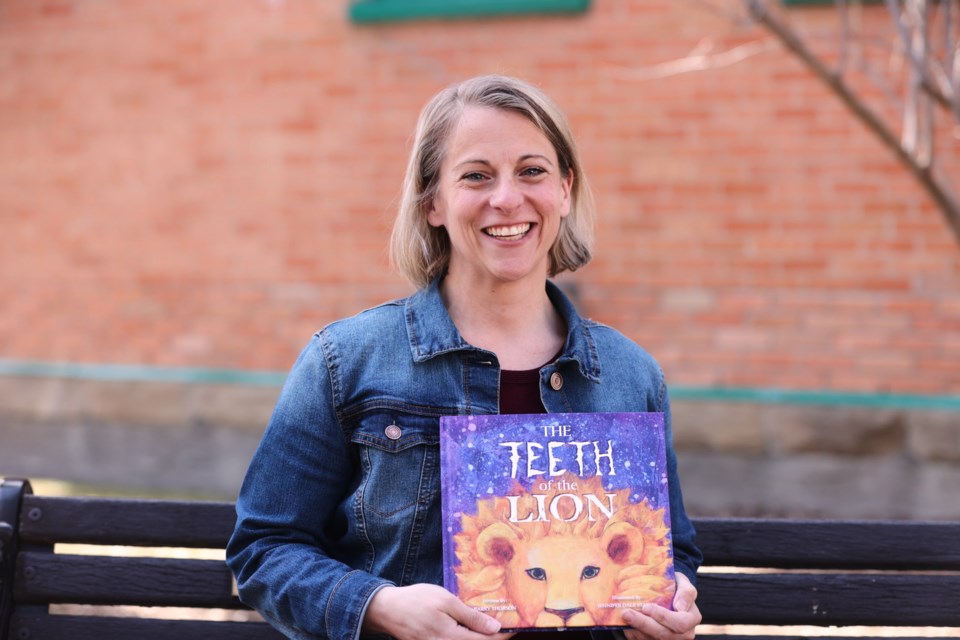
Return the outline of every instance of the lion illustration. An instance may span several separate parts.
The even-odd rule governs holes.
[[[511,513],[510,499],[506,496],[479,501],[477,515],[462,515],[462,531],[454,537],[459,565],[455,571],[460,596],[463,601],[499,619],[504,628],[623,625],[622,610],[650,601],[669,607],[675,590],[669,527],[665,523],[664,509],[653,509],[646,500],[636,504],[629,502],[630,489],[606,493],[599,478],[584,478],[566,473],[544,496],[532,501],[533,495],[518,485],[507,495],[515,497],[513,511],[516,515],[516,500],[528,500],[530,504],[555,505],[547,522],[529,517],[530,522],[511,522],[507,514]],[[591,496],[609,496],[616,507],[611,518],[581,508]]]

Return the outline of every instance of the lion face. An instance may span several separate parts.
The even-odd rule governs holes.
[[[503,498],[493,498],[480,503],[477,517],[463,516],[463,532],[457,536],[457,555],[460,560],[457,576],[460,595],[468,604],[481,607],[490,603],[508,603],[513,606],[486,611],[503,622],[504,627],[553,627],[623,625],[619,603],[628,602],[669,604],[674,588],[670,561],[669,530],[665,523],[663,509],[653,509],[646,503],[632,504],[623,496],[623,506],[613,518],[602,522],[568,522],[536,523],[523,527],[503,520]]]
[[[589,626],[605,623],[605,619],[596,620],[597,604],[609,601],[614,592],[618,571],[636,555],[630,554],[621,546],[605,547],[602,540],[583,540],[571,535],[555,535],[527,542],[501,539],[495,544],[511,545],[513,555],[507,564],[505,574],[507,590],[524,625],[545,627]]]

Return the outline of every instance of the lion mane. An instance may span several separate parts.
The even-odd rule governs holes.
[[[665,509],[653,509],[646,499],[638,503],[629,502],[630,488],[613,492],[616,509],[612,517],[587,518],[585,510],[579,519],[569,522],[577,495],[583,504],[589,495],[606,495],[600,477],[584,478],[567,473],[546,492],[548,502],[558,496],[559,517],[546,522],[510,522],[508,496],[479,500],[476,515],[462,514],[462,531],[455,536],[455,553],[460,565],[455,570],[459,594],[464,602],[500,620],[504,628],[591,626],[623,626],[622,611],[649,602],[669,607],[675,590],[669,527],[665,521]],[[517,484],[507,495],[525,497],[533,494]]]

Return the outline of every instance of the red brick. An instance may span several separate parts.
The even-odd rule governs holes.
[[[8,0],[0,5],[0,290],[8,304],[0,324],[1,357],[284,370],[316,326],[409,290],[386,266],[386,243],[414,119],[425,98],[461,76],[494,70],[518,74],[539,83],[569,111],[599,203],[597,260],[575,276],[585,313],[633,335],[667,366],[672,383],[955,393],[960,321],[960,246],[923,190],[832,94],[783,51],[775,50],[722,69],[642,80],[644,70],[681,58],[709,37],[718,51],[767,37],[759,30],[733,26],[716,14],[667,0],[594,3],[586,16],[356,26],[346,22],[346,2],[231,3]],[[946,176],[960,173],[960,145],[946,128],[937,135]],[[813,34],[834,30],[836,13],[799,10],[789,14]],[[882,35],[889,26],[882,9],[865,11],[864,24]],[[709,305],[680,300],[669,296],[692,289]],[[880,114],[894,115],[874,89],[868,91]],[[859,89],[869,84],[851,69],[846,80]],[[924,372],[912,378],[905,362]]]

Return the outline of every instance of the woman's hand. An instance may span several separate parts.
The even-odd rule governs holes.
[[[452,594],[441,587],[430,584],[417,584],[404,587],[387,586],[379,590],[370,601],[363,622],[363,632],[368,633],[386,633],[400,640],[501,640],[509,638],[511,634],[497,634],[501,626],[499,621],[465,604]]]
[[[676,573],[677,589],[674,599],[674,610],[672,611],[658,605],[646,604],[640,611],[626,610],[623,616],[626,623],[633,628],[624,631],[627,640],[692,640],[695,636],[696,626],[701,622],[702,617],[696,603],[697,593],[696,589],[685,575]]]

